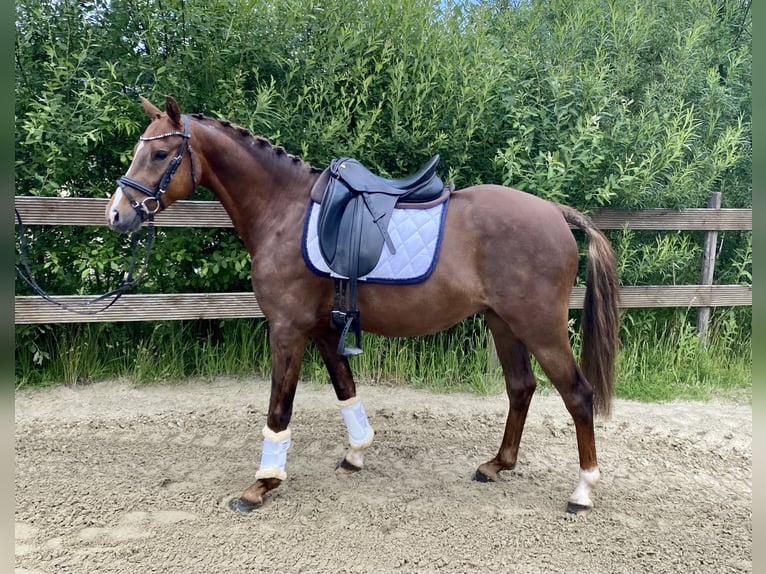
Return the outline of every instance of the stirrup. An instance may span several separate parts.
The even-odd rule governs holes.
[[[346,319],[337,348],[337,353],[342,356],[347,357],[355,356],[362,353],[361,344],[361,334],[359,318],[359,310],[346,312]],[[355,341],[355,346],[346,346],[346,341],[352,328]]]

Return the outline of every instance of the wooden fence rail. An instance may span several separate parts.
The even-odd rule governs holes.
[[[752,209],[719,209],[695,208],[686,210],[654,209],[631,211],[608,209],[595,210],[590,216],[600,229],[622,229],[625,225],[634,230],[690,230],[745,231],[752,230]],[[58,225],[105,226],[106,199],[16,196],[15,205],[25,225]],[[173,208],[161,214],[154,223],[159,227],[233,227],[232,222],[221,204],[217,201],[204,201],[185,200],[175,203]]]
[[[54,305],[38,296],[15,296],[15,324],[130,321],[236,318],[264,317],[252,293],[239,293],[163,294],[126,294],[114,305],[102,313],[87,315],[75,313]],[[632,212],[617,210],[599,210],[590,215],[600,229],[623,229],[669,231],[681,230],[720,231],[752,231],[752,209],[706,209],[680,210],[654,209]],[[665,307],[705,307],[752,305],[752,287],[741,285],[675,285],[671,286],[622,286],[621,291],[621,305],[627,308]],[[15,204],[24,225],[59,225],[104,226],[106,199],[16,196]],[[230,219],[218,201],[178,201],[170,210],[157,218],[155,225],[159,227],[233,227]],[[76,306],[92,298],[88,296],[55,296],[64,305]],[[570,299],[570,308],[582,308],[584,289],[576,286]]]

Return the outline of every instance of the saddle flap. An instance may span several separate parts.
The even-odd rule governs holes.
[[[320,251],[328,265],[338,275],[346,277],[359,277],[367,274],[374,269],[380,257],[385,240],[379,226],[387,227],[393,210],[395,198],[390,198],[390,208],[383,207],[385,214],[381,220],[376,222],[366,205],[362,194],[347,193],[338,201],[331,201],[327,209],[320,209],[318,226],[319,234],[318,240]],[[324,200],[332,199],[334,195],[343,194],[344,185],[339,182],[335,185],[329,185]]]
[[[328,263],[334,261],[338,242],[338,238],[341,232],[341,221],[353,196],[345,186],[335,178],[329,178],[325,184],[321,199],[321,207],[318,224],[319,244],[322,255]],[[348,225],[343,227],[348,230]]]
[[[335,252],[335,256],[329,264],[335,272],[346,277],[362,277],[374,269],[383,250],[383,238],[365,205],[361,196],[357,195],[351,201],[341,218]]]

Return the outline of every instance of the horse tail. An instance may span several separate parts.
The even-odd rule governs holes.
[[[584,302],[580,366],[594,393],[594,412],[608,418],[610,414],[613,394],[619,336],[620,315],[619,308],[619,284],[616,268],[616,259],[612,246],[606,237],[587,216],[570,207],[558,205],[566,221],[584,231],[588,238],[588,255],[586,271],[586,288]]]

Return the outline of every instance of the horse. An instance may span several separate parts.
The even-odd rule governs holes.
[[[364,320],[364,331],[388,337],[414,337],[442,331],[473,315],[484,314],[503,371],[509,408],[498,454],[476,468],[474,480],[496,482],[501,471],[515,468],[522,432],[536,384],[530,357],[534,357],[561,397],[574,422],[579,461],[577,484],[565,507],[566,513],[587,515],[594,506],[591,495],[600,479],[594,431],[594,415],[609,417],[613,396],[619,325],[619,285],[613,248],[604,234],[580,211],[509,187],[485,183],[451,191],[438,260],[427,280],[412,284],[359,283],[358,308]],[[349,443],[335,473],[358,473],[375,434],[357,392],[348,358],[336,352],[341,335],[329,320],[335,294],[333,280],[310,270],[302,256],[301,235],[312,188],[323,171],[242,126],[200,114],[183,115],[175,99],[166,95],[163,111],[143,97],[139,99],[151,122],[135,146],[132,162],[104,209],[108,226],[116,232],[130,233],[180,199],[188,197],[199,184],[210,190],[224,207],[251,258],[252,290],[268,323],[271,364],[271,385],[260,464],[253,483],[228,503],[235,512],[250,512],[264,505],[264,495],[285,481],[291,417],[303,354],[310,340],[315,344],[325,364],[348,432]],[[571,348],[568,329],[569,299],[577,274],[580,255],[572,227],[583,230],[587,239],[586,289],[582,319],[581,357],[578,365]]]

